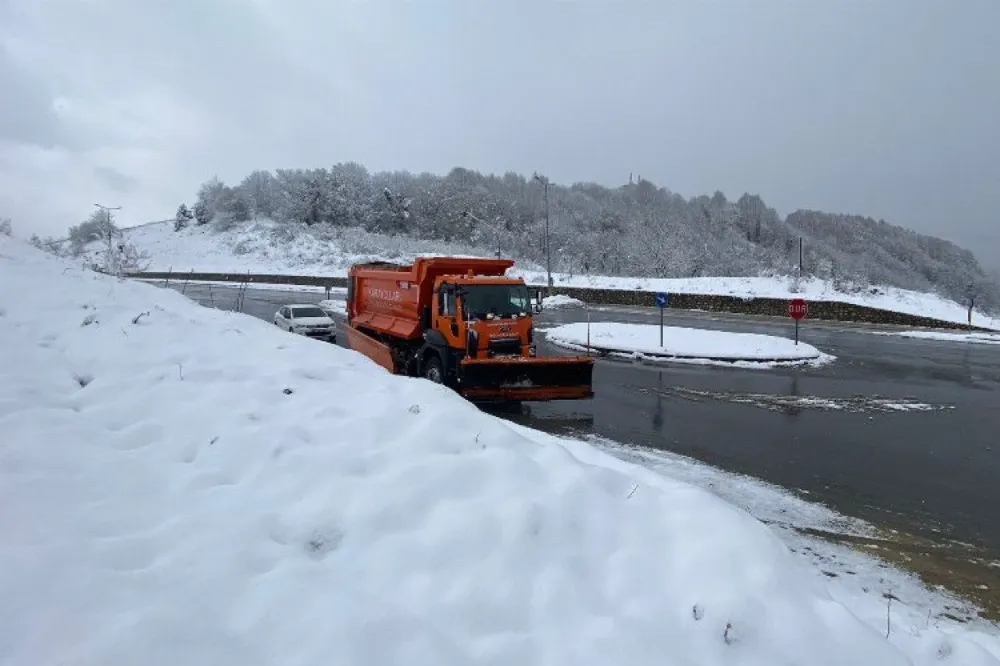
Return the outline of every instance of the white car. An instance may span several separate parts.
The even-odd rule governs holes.
[[[289,332],[334,342],[336,341],[335,323],[331,317],[318,306],[307,304],[290,304],[280,308],[274,315],[274,324],[279,327]]]

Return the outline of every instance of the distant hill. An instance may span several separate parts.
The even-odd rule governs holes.
[[[973,294],[977,304],[991,310],[1000,309],[1000,287],[970,252],[946,241],[865,217],[799,210],[783,219],[757,195],[745,194],[731,202],[722,192],[687,199],[642,179],[613,189],[591,183],[547,186],[553,270],[561,273],[661,277],[794,275],[798,269],[800,237],[803,242],[803,274],[832,282],[843,292],[859,292],[870,285],[887,285],[916,291],[933,292],[961,302]],[[202,185],[193,209],[200,221],[224,229],[256,217],[338,227],[361,227],[369,231],[466,244],[486,248],[500,246],[511,255],[545,265],[545,179],[510,173],[496,177],[457,167],[445,176],[399,172],[371,173],[356,163],[342,163],[327,169],[255,171],[234,187],[213,179]]]

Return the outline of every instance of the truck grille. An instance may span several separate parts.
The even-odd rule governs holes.
[[[511,339],[491,340],[488,345],[488,356],[519,356],[521,353],[521,344],[519,339]]]

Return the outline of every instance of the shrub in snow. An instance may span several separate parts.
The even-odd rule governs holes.
[[[12,222],[10,218],[0,218],[0,235],[12,236]]]
[[[254,249],[253,245],[249,239],[242,239],[232,244],[232,250],[235,255],[240,256],[250,254]]]
[[[146,252],[140,250],[130,243],[123,242],[105,252],[102,268],[105,272],[115,275],[120,275],[124,273],[136,272],[148,270],[150,259],[150,255]]]

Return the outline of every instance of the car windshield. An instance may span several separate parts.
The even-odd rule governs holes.
[[[326,317],[327,315],[319,307],[302,307],[298,308],[292,308],[292,318]]]
[[[517,315],[526,315],[530,313],[531,304],[527,288],[524,284],[516,284],[502,285],[477,285],[466,287],[463,300],[466,316],[475,319],[481,319],[491,315],[498,317],[511,317]]]

